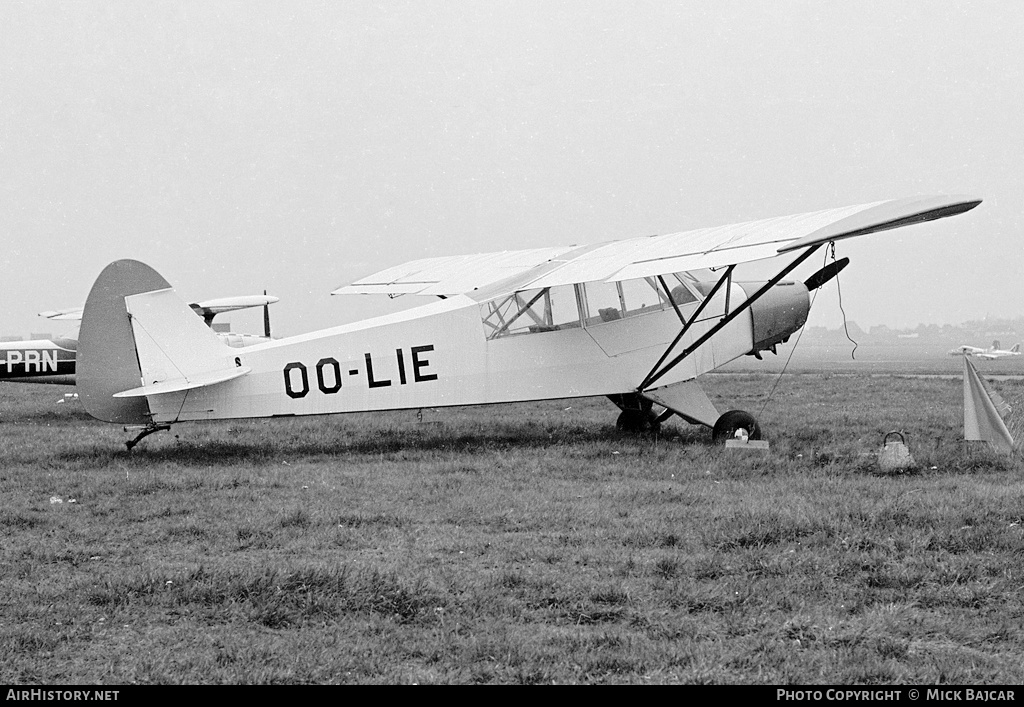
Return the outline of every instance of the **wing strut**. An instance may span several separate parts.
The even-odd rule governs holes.
[[[721,285],[731,276],[732,270],[735,266],[731,266],[707,296],[701,306],[668,348],[637,389],[639,393],[648,388],[691,354],[767,292],[820,247],[823,243],[818,243],[809,247],[733,311],[726,310],[726,313],[718,323],[671,361],[662,367],[662,363],[689,327],[696,319],[704,305],[709,302]]]
[[[676,305],[663,280],[662,284],[678,315],[683,321],[684,326],[680,332],[669,345],[640,385],[637,390],[641,391],[647,388],[651,381],[652,377],[693,323],[697,320],[704,309],[724,283],[730,280],[735,265],[729,265],[724,274],[705,297],[689,320],[685,321],[682,314]],[[673,362],[668,368],[672,367],[678,362]]]

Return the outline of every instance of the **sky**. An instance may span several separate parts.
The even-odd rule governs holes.
[[[110,261],[133,257],[157,269],[187,301],[268,291],[282,300],[270,308],[276,336],[298,334],[428,302],[414,297],[330,296],[331,290],[386,267],[422,257],[601,242],[917,195],[964,194],[985,200],[978,208],[953,218],[840,242],[835,253],[852,264],[816,298],[809,324],[837,328],[845,316],[862,327],[960,323],[971,319],[1024,316],[1019,283],[1024,266],[1024,129],[1024,3],[1003,1],[710,2],[436,0],[359,2],[64,2],[0,0],[0,334],[63,333],[67,327],[37,317],[37,312],[82,305],[96,276]],[[260,331],[259,312],[229,318],[235,330]],[[794,273],[805,278],[821,264],[808,262]]]

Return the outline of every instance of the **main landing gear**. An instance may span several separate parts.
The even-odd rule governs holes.
[[[616,426],[619,431],[630,433],[649,433],[656,434],[660,432],[661,424],[661,418],[652,410],[623,410],[618,417],[616,421]]]
[[[621,432],[637,434],[647,433],[652,434],[659,434],[662,423],[674,413],[668,410],[660,414],[653,411],[653,402],[635,394],[621,394],[608,397],[622,410],[616,421],[616,428]]]
[[[667,408],[661,413],[655,412],[652,401],[635,394],[621,394],[609,397],[621,410],[616,422],[616,427],[621,432],[635,434],[659,434],[663,423],[675,413]],[[756,419],[748,412],[741,410],[731,410],[719,416],[712,429],[712,439],[715,444],[724,444],[727,440],[739,437],[751,440],[761,440],[761,429]],[[689,422],[696,423],[695,419],[686,418]]]

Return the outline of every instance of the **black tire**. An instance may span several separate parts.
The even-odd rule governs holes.
[[[718,418],[713,429],[712,438],[715,443],[723,444],[729,439],[734,438],[738,430],[745,429],[749,440],[761,440],[761,431],[759,425],[754,417],[745,411],[739,410],[733,410],[725,413]]]
[[[622,432],[635,434],[642,433],[659,433],[661,425],[653,411],[649,410],[625,410],[620,413],[616,422],[617,429]]]

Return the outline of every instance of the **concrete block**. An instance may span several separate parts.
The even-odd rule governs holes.
[[[768,453],[769,449],[769,443],[765,440],[753,440],[727,439],[725,446],[727,450],[741,450],[752,451],[762,453]]]

